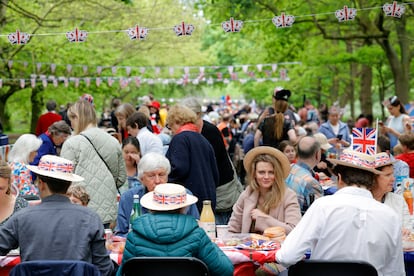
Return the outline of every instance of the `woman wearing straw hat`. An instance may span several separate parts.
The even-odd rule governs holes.
[[[203,261],[209,269],[211,275],[233,275],[233,265],[226,255],[211,241],[204,230],[198,226],[197,222],[192,216],[184,214],[186,207],[192,205],[198,201],[197,197],[188,194],[184,186],[176,184],[168,183],[157,185],[153,191],[145,194],[140,201],[142,206],[152,211],[152,212],[137,218],[132,224],[132,231],[128,234],[125,248],[123,256],[122,264],[118,270],[117,275],[122,275],[122,267],[125,262],[131,258],[135,257],[146,256],[160,257],[169,256],[195,257]]]
[[[229,222],[229,232],[242,233],[257,232],[262,233],[267,228],[277,226],[283,227],[287,234],[293,229],[299,221],[301,217],[300,209],[295,191],[287,187],[284,180],[288,175],[290,171],[290,164],[284,153],[272,147],[261,146],[253,149],[248,152],[244,159],[244,166],[248,174],[248,185],[246,189],[240,196],[233,208],[233,212]]]

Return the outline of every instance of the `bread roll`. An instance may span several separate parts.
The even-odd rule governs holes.
[[[275,227],[270,227],[265,229],[263,235],[271,239],[272,240],[279,241],[279,242],[283,241],[286,237],[285,229],[283,227],[277,226]]]
[[[251,234],[250,235],[251,239],[254,240],[262,240],[269,241],[269,238],[265,236],[258,234],[253,233]]]

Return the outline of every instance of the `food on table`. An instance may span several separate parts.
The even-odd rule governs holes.
[[[260,240],[267,241],[269,240],[269,238],[263,235],[258,234],[254,233],[253,233],[249,235],[251,236],[250,237],[252,240],[253,241],[257,240],[256,241]]]
[[[286,237],[286,233],[284,228],[279,226],[275,226],[277,227],[270,227],[265,229],[263,235],[271,239],[272,240],[280,242],[284,241]]]

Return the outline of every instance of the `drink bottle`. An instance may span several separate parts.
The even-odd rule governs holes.
[[[132,222],[137,219],[141,214],[141,212],[140,199],[138,194],[134,194],[133,199],[133,207],[130,218],[130,224],[129,231],[131,231],[132,227],[130,226],[134,223]]]
[[[211,205],[211,201],[209,200],[204,200],[203,202],[203,206],[199,222],[199,226],[205,230],[205,231],[211,240],[212,239],[216,238],[216,231],[215,218]]]

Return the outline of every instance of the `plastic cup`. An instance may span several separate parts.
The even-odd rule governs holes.
[[[216,225],[217,238],[219,239],[223,239],[224,238],[228,235],[228,231],[229,227],[228,225]]]

